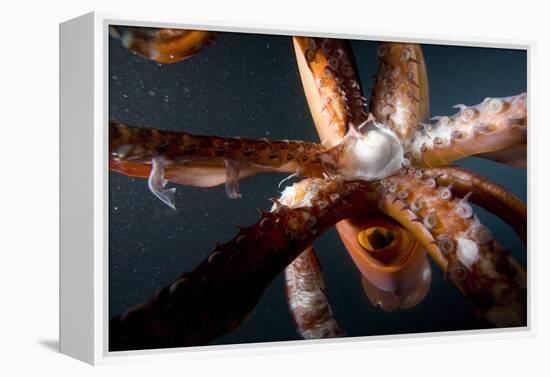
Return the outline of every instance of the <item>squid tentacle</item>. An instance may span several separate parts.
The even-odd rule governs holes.
[[[527,145],[525,144],[520,145],[503,150],[478,154],[477,153],[476,157],[482,158],[505,164],[519,168],[527,168]]]
[[[299,255],[285,270],[285,282],[288,305],[292,316],[296,324],[297,330],[304,339],[310,339],[329,338],[343,336],[344,332],[339,326],[334,317],[330,303],[326,292],[325,285],[320,263],[311,245]],[[317,190],[315,181],[306,181],[285,189],[280,199],[280,203],[291,208],[298,207],[309,200],[308,196]],[[340,201],[338,192],[333,190],[331,201]],[[329,205],[329,201],[320,201],[319,206],[326,209]]]
[[[483,320],[497,327],[522,326],[526,325],[526,273],[509,252],[504,251],[492,237],[490,231],[479,222],[466,198],[456,198],[448,187],[439,186],[434,178],[408,174],[406,170],[402,173],[382,181],[385,195],[381,203],[381,210],[399,222],[416,236],[436,262],[445,272],[447,277],[472,301]],[[405,191],[409,195],[398,195]]]
[[[203,344],[236,328],[256,305],[262,293],[275,277],[322,233],[344,218],[375,209],[379,198],[378,183],[356,182],[346,182],[335,180],[312,179],[298,184],[307,184],[308,190],[298,209],[279,204],[270,212],[263,212],[259,221],[250,227],[241,228],[237,236],[228,242],[220,245],[197,267],[158,292],[149,302],[137,307],[110,321],[110,351],[198,345]],[[341,196],[338,192],[347,194]]]
[[[200,186],[211,186],[225,182],[228,194],[232,198],[240,197],[238,185],[239,178],[263,172],[283,172],[312,177],[322,177],[327,171],[322,157],[327,151],[327,147],[318,144],[284,140],[274,141],[195,135],[184,132],[167,131],[150,128],[135,128],[116,122],[111,122],[109,130],[110,146],[110,169],[124,174],[146,178],[153,174],[151,166],[153,159],[162,160],[164,179],[172,182]],[[225,176],[220,176],[220,171],[226,172]]]
[[[445,186],[452,185],[453,192],[459,196],[464,196],[470,192],[472,193],[469,199],[474,203],[486,209],[492,213],[503,219],[506,223],[510,224],[525,244],[527,235],[527,209],[525,204],[516,196],[503,187],[492,182],[476,173],[464,168],[456,167],[442,167],[438,168],[425,169],[420,172],[426,177],[435,178],[438,184]]]
[[[416,44],[396,43],[380,43],[377,50],[380,63],[376,77],[371,105],[371,111],[378,122],[386,125],[396,133],[404,145],[409,140],[416,130],[418,123],[423,121],[427,118],[429,111],[428,81],[424,59],[420,46]]]
[[[314,123],[324,145],[335,146],[348,134],[350,125],[357,126],[368,120],[367,109],[367,101],[363,93],[356,73],[354,57],[348,42],[343,40],[323,38],[293,37],[294,48],[302,83]],[[308,248],[285,269],[285,281],[288,305],[298,331],[304,339],[342,337],[345,333],[339,326],[334,317],[329,299],[326,294],[324,278],[321,271],[321,266],[313,248]]]
[[[526,92],[515,96],[503,98],[488,98],[476,106],[456,105],[461,110],[453,116],[440,116],[432,118],[436,120],[436,124],[419,124],[419,129],[405,147],[410,156],[411,160],[415,165],[433,167],[448,164],[455,160],[475,155],[490,157],[488,153],[502,151],[521,146],[527,144],[527,97]]]
[[[320,156],[328,149],[322,145],[300,141],[276,140],[260,140],[211,136],[195,135],[181,131],[176,132],[147,128],[137,128],[128,126],[115,122],[110,123],[110,148],[111,158],[123,161],[137,161],[149,163],[151,158],[159,156],[172,163],[184,163],[195,160],[229,160],[244,164],[250,164],[267,167],[282,171],[306,176],[321,177],[324,170]]]
[[[344,332],[335,319],[326,290],[320,263],[313,248],[309,247],[300,254],[285,270],[285,279],[287,299],[292,316],[296,324],[297,330],[304,339],[314,339],[331,338],[345,336]]]
[[[368,120],[367,107],[367,102],[361,89],[353,56],[349,43],[343,40],[327,38],[293,37],[293,41],[302,83],[315,125],[323,143],[332,146],[336,144],[348,133],[350,125],[356,127]]]
[[[121,26],[110,26],[110,34],[116,38],[119,38],[124,46],[133,52],[148,59],[161,63],[174,63],[185,59],[193,55],[214,41],[217,36],[216,32],[197,30],[171,29],[162,29],[141,27]]]

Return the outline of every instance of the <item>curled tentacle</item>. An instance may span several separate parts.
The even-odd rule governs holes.
[[[402,174],[388,178],[388,182],[401,190],[407,190],[411,195],[404,199],[398,198],[388,190],[381,204],[381,210],[398,221],[415,235],[446,274],[474,303],[482,319],[497,327],[524,326],[527,320],[526,305],[526,274],[523,268],[518,264],[510,253],[503,251],[496,241],[492,239],[490,232],[477,219],[466,199],[453,198],[448,201],[437,196],[438,188],[408,174]],[[423,204],[412,206],[416,201]]]
[[[464,168],[456,167],[444,167],[440,168],[435,168],[419,170],[424,177],[436,179],[438,184],[446,186],[452,184],[452,191],[459,196],[464,196],[471,191],[470,201],[486,209],[501,218],[507,223],[511,225],[522,240],[526,243],[527,231],[527,209],[524,203],[516,196],[504,188],[475,173]]]
[[[421,48],[418,44],[395,43],[380,43],[378,47],[379,66],[376,78],[371,105],[371,111],[378,122],[387,125],[397,134],[404,146],[412,136],[416,130],[418,123],[424,121],[429,112],[428,82],[425,64]]]
[[[185,59],[193,55],[212,42],[217,36],[216,32],[196,30],[170,29],[165,29],[127,26],[110,26],[110,32],[113,37],[119,38],[124,46],[133,52],[146,58],[161,63],[174,63]]]
[[[326,144],[332,146],[338,143],[348,132],[349,125],[358,126],[367,120],[366,100],[360,87],[356,72],[355,63],[352,52],[347,42],[339,39],[303,37],[294,37],[293,39],[300,75],[310,110],[321,139]]]
[[[431,167],[449,164],[458,159],[481,154],[486,157],[491,157],[490,153],[514,149],[515,154],[520,146],[527,144],[527,95],[524,93],[516,96],[504,98],[488,98],[478,105],[469,107],[462,105],[457,105],[461,110],[453,116],[434,117],[438,121],[434,124],[421,124],[410,144],[405,146],[413,162],[418,165]],[[508,156],[498,155],[493,158],[510,159],[517,161],[519,156]]]
[[[200,345],[236,328],[256,305],[261,295],[274,278],[322,233],[340,220],[375,208],[378,202],[377,183],[356,182],[353,186],[341,181],[315,179],[303,181],[286,190],[284,195],[294,195],[299,191],[299,185],[307,185],[307,193],[298,201],[301,207],[291,208],[282,204],[275,207],[272,212],[263,212],[260,220],[252,226],[240,229],[239,234],[230,241],[220,245],[193,271],[185,274],[168,286],[162,289],[149,301],[112,320],[109,327],[110,351]],[[344,198],[334,195],[344,190],[350,193]]]

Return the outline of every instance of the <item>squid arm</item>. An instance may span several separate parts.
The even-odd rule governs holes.
[[[326,292],[325,285],[320,263],[311,245],[299,255],[285,270],[285,280],[287,299],[291,315],[295,321],[298,333],[305,339],[314,339],[343,336],[343,332],[336,321]],[[318,182],[310,180],[295,184],[284,190],[279,202],[291,208],[299,207],[309,201],[308,197],[317,190]],[[339,201],[339,195],[336,190],[332,195],[332,201]],[[327,207],[329,203],[324,201],[321,206]]]
[[[279,140],[277,141],[195,135],[184,132],[165,131],[151,128],[137,128],[111,121],[109,131],[110,169],[130,176],[153,179],[155,173],[162,174],[161,179],[175,183],[194,186],[207,187],[225,183],[228,194],[231,198],[239,197],[239,179],[258,173],[281,172],[311,177],[322,177],[325,172],[325,164],[322,160],[323,155],[329,151],[327,147],[317,144],[298,141]],[[155,163],[162,166],[162,169],[151,169]],[[152,191],[158,196],[165,195],[162,191]]]
[[[234,329],[242,322],[257,303],[261,295],[274,278],[322,233],[342,219],[376,208],[379,198],[378,183],[346,182],[333,180],[311,179],[299,184],[308,184],[308,192],[300,207],[293,208],[277,203],[271,212],[263,212],[258,222],[250,227],[240,228],[238,235],[230,241],[220,245],[197,267],[161,290],[148,302],[138,306],[110,321],[109,330],[109,351],[200,345]]]
[[[515,96],[503,98],[488,98],[478,105],[473,106],[457,105],[460,111],[454,115],[433,117],[435,124],[420,123],[417,131],[406,146],[406,151],[414,164],[420,166],[434,167],[449,164],[453,161],[463,158],[476,155],[519,166],[525,166],[526,159],[527,127],[527,97],[526,92]]]
[[[454,167],[446,167],[440,168],[423,169],[424,176],[428,178],[435,178],[439,185],[452,187],[454,194],[463,197],[469,194],[469,200],[501,218],[507,223],[511,225],[517,234],[525,244],[527,235],[527,209],[524,203],[516,196],[504,188],[475,173],[464,168]]]
[[[110,26],[110,32],[111,36],[120,39],[123,45],[131,51],[148,59],[161,63],[174,63],[185,59],[193,55],[216,39],[218,33],[209,31],[195,30],[154,28],[123,26],[117,26]]]
[[[501,163],[520,168],[527,168],[527,144],[517,145],[519,146],[509,148],[509,149],[492,152],[477,154],[476,157],[478,157],[495,161]]]
[[[225,183],[227,178],[227,169],[222,160],[206,160],[202,161],[191,161],[180,164],[169,164],[164,166],[164,177],[167,181],[182,185],[198,187],[214,187]],[[109,163],[110,170],[132,177],[146,179],[151,175],[152,165],[147,163],[132,161],[122,161],[111,159]],[[269,172],[276,172],[277,170],[272,170],[264,167],[249,165],[244,165],[239,169],[238,174],[239,180],[257,174]]]
[[[426,178],[422,171],[413,168],[381,181],[384,198],[381,205],[382,211],[399,222],[419,240],[452,282],[472,301],[482,320],[496,327],[525,326],[527,321],[526,298],[526,273],[509,251],[505,251],[492,237],[489,229],[479,222],[466,198],[457,198],[449,187],[439,186],[434,178]]]
[[[418,123],[424,121],[429,115],[429,91],[427,73],[422,51],[418,44],[396,43],[380,43],[377,50],[379,61],[379,66],[376,76],[371,103],[371,111],[378,122],[387,126],[395,132],[403,144],[415,133]]]
[[[308,104],[318,132],[323,143],[330,146],[336,145],[347,133],[350,125],[358,126],[368,119],[366,100],[361,89],[356,72],[355,62],[348,42],[339,39],[300,37],[293,37],[293,40],[298,67]]]
[[[287,298],[292,316],[296,324],[297,330],[304,339],[316,339],[340,337],[345,335],[343,331],[335,319],[327,294],[321,266],[313,247],[308,247],[290,264],[285,268],[285,281]]]

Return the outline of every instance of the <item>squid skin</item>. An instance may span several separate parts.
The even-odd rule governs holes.
[[[279,204],[270,212],[263,212],[259,221],[250,227],[241,228],[237,236],[230,241],[220,245],[197,267],[161,290],[148,302],[138,306],[110,321],[109,332],[110,351],[202,345],[215,338],[236,328],[256,305],[261,295],[274,278],[322,233],[344,218],[375,209],[378,202],[378,183],[350,182],[331,180],[311,179],[298,183],[310,185],[316,189],[310,193],[308,202],[302,207],[294,208]]]
[[[214,41],[217,36],[216,32],[197,30],[169,29],[165,29],[125,26],[111,26],[110,31],[111,35],[120,39],[123,45],[133,52],[143,57],[157,62],[166,64],[179,62],[190,57],[204,48]]]
[[[414,165],[428,167],[435,167],[448,164],[455,160],[479,154],[483,157],[499,159],[506,161],[510,160],[517,165],[526,159],[525,155],[516,155],[526,149],[517,149],[513,156],[504,156],[500,154],[492,155],[492,153],[517,148],[527,144],[527,97],[526,92],[515,96],[503,98],[488,98],[476,106],[456,105],[461,110],[453,116],[440,116],[432,118],[436,120],[436,124],[419,124],[419,128],[406,147],[406,152]]]
[[[423,170],[423,175],[428,178],[435,178],[438,184],[445,186],[452,186],[452,189],[455,194],[462,197],[470,193],[469,200],[501,218],[512,227],[523,242],[526,243],[527,235],[527,207],[518,197],[501,186],[494,183],[476,173],[464,168],[456,167],[446,167],[442,168],[432,168]]]
[[[490,231],[479,222],[466,198],[456,198],[448,187],[438,185],[434,178],[426,178],[421,170],[412,168],[381,181],[384,190],[380,208],[385,213],[400,223],[416,236],[436,262],[445,272],[446,276],[473,302],[482,320],[494,327],[525,326],[527,321],[526,298],[526,273],[509,252],[503,250],[492,237]]]

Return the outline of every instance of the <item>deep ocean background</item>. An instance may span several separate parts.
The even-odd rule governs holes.
[[[160,65],[135,55],[121,46],[120,41],[111,38],[109,48],[109,117],[136,126],[150,126],[170,130],[184,130],[194,133],[258,138],[318,140],[301,84],[290,37],[229,33],[222,33],[213,44],[190,59],[171,65]],[[278,195],[277,184],[285,175],[275,174],[251,177],[241,181],[242,199],[232,200],[227,197],[223,186],[208,189],[177,186],[177,211],[171,210],[148,191],[147,181],[109,173],[109,314],[111,318],[129,308],[150,298],[153,293],[199,263],[212,251],[215,241],[224,242],[236,235],[236,224],[249,225],[257,220],[256,207],[270,208],[269,198]],[[372,306],[362,290],[359,273],[338,238],[336,231],[332,230],[320,237],[315,246],[324,269],[328,292],[336,318],[349,336],[359,336],[473,329],[479,326],[465,299],[452,284],[444,280],[441,271],[432,263],[432,288],[422,304],[410,310],[388,313]],[[527,81],[526,52],[521,50],[474,48],[432,45],[423,45],[430,85],[430,115],[449,115],[457,112],[451,106],[461,103],[468,105],[477,104],[487,96],[496,97],[515,95],[525,91]],[[282,273],[268,289],[246,322],[234,332],[219,338],[213,344],[264,342],[299,339],[287,307]],[[527,171],[476,158],[470,158],[459,163],[504,186],[526,201],[527,191]],[[476,212],[500,243],[512,251],[521,264],[526,265],[526,249],[508,225],[477,207]],[[351,41],[363,89],[367,98],[377,66],[375,42]]]

